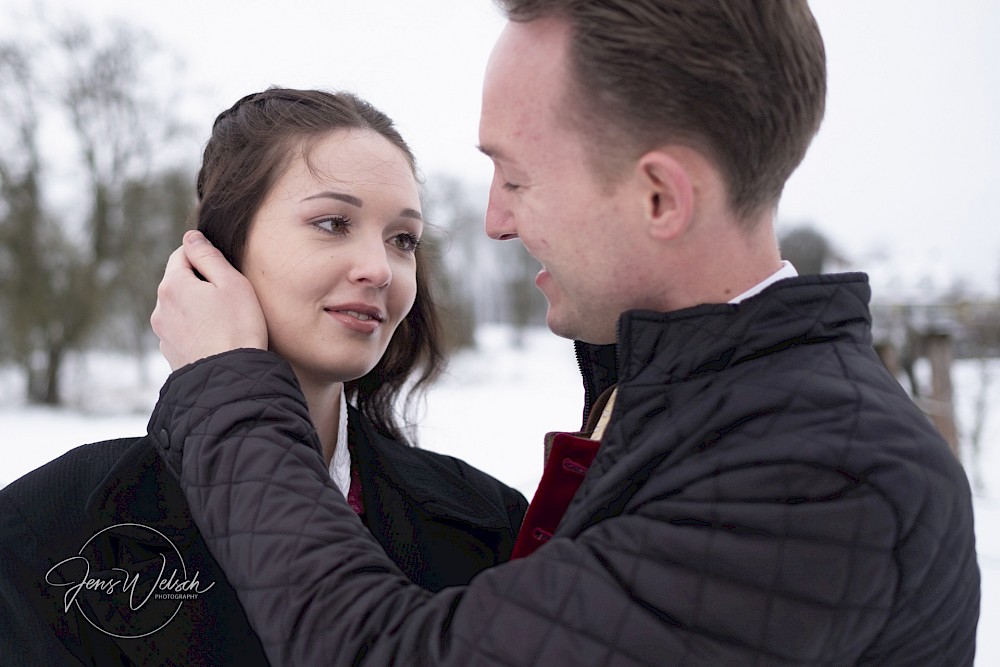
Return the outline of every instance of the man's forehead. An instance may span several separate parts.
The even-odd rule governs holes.
[[[509,22],[499,36],[487,64],[485,84],[505,82],[509,85],[519,82],[530,85],[536,81],[550,86],[553,80],[561,78],[565,69],[566,51],[569,41],[569,29],[567,23],[549,18],[526,22]]]
[[[536,113],[544,108],[551,109],[554,101],[561,98],[561,91],[565,90],[566,71],[562,32],[545,26],[535,26],[536,21],[526,24],[510,23],[498,40],[486,69],[483,88],[483,113],[507,112],[516,107]]]

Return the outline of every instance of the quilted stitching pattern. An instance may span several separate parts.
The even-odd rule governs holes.
[[[583,665],[758,664],[971,664],[979,591],[968,483],[953,456],[871,352],[866,284],[862,276],[806,278],[782,283],[737,306],[706,306],[671,314],[635,313],[622,320],[619,392],[614,414],[597,457],[552,540],[531,556],[484,572],[469,585],[431,596],[407,582],[368,537],[325,473],[301,395],[287,366],[265,352],[238,352],[208,361],[170,378],[150,430],[162,429],[164,454],[179,470],[192,513],[238,592],[271,660],[278,664]]]

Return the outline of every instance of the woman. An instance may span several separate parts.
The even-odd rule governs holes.
[[[216,119],[198,178],[197,228],[247,277],[261,303],[269,349],[287,361],[306,400],[313,440],[338,488],[401,572],[428,590],[466,583],[478,572],[509,557],[527,503],[519,493],[457,459],[408,447],[397,413],[407,389],[421,389],[439,373],[442,363],[438,324],[428,287],[426,258],[419,244],[423,229],[414,158],[387,116],[352,95],[272,88],[242,99]],[[84,445],[0,491],[2,559],[0,632],[2,664],[265,664],[263,653],[230,586],[192,522],[181,490],[157,457],[156,446],[169,450],[170,436],[154,412],[147,437]],[[209,425],[214,416],[188,404],[187,419]],[[266,417],[268,402],[263,399],[245,419]],[[227,391],[225,377],[205,391]]]

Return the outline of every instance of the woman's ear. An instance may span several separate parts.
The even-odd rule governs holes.
[[[658,240],[672,240],[678,238],[689,227],[693,214],[695,193],[691,175],[683,162],[668,147],[648,152],[640,158],[637,167],[638,182],[643,203],[647,231],[651,238]]]

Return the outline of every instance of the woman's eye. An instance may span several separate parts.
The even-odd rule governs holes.
[[[350,219],[344,216],[331,216],[312,222],[313,226],[325,232],[333,234],[345,234],[352,223]]]
[[[392,237],[392,242],[395,247],[406,252],[415,252],[421,241],[420,237],[410,233],[402,233]]]

